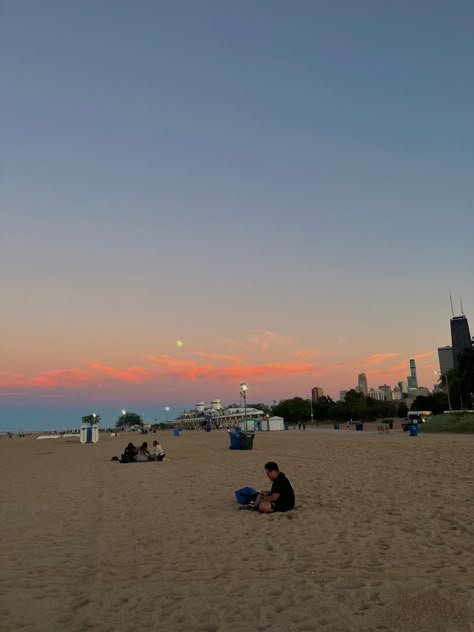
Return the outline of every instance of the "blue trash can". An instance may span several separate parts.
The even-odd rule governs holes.
[[[416,424],[411,424],[409,427],[409,436],[417,436],[418,430],[418,425]]]
[[[356,423],[356,431],[363,431],[363,423]]]
[[[230,440],[230,449],[235,450],[240,450],[241,448],[241,437],[239,432],[231,432],[230,434],[229,432]]]
[[[175,437],[179,437],[180,435],[180,429],[178,428],[174,428],[174,435]]]

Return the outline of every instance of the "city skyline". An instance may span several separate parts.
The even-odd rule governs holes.
[[[468,80],[474,48],[471,30],[474,8],[470,3],[437,3],[429,12],[419,3],[398,7],[371,2],[311,3],[197,3],[64,3],[48,0],[41,3],[10,3],[2,9],[0,52],[2,57],[1,186],[2,352],[0,356],[0,428],[50,424],[68,425],[95,409],[106,424],[126,408],[153,418],[168,405],[173,414],[201,399],[234,402],[242,380],[249,384],[248,402],[268,402],[295,396],[309,397],[315,383],[334,399],[363,372],[371,385],[393,385],[407,377],[407,361],[415,358],[419,383],[432,387],[438,367],[437,348],[449,343],[449,291],[462,296],[465,314],[474,314],[472,287],[474,216],[472,210],[473,188],[474,88]]]

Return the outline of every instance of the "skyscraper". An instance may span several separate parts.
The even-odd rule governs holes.
[[[401,395],[402,393],[402,398],[406,397],[408,390],[408,385],[407,380],[403,380],[398,382],[398,385],[400,389]]]
[[[451,334],[453,358],[453,366],[458,369],[460,356],[467,350],[472,349],[472,344],[468,322],[465,315],[453,316],[450,321],[451,327]]]
[[[368,394],[368,388],[366,374],[362,373],[358,375],[358,387],[357,391],[363,393],[366,397]]]
[[[417,389],[418,387],[416,369],[416,364],[414,359],[410,359],[409,361],[410,371],[410,376],[407,377],[408,387],[410,389]]]
[[[313,403],[317,403],[323,396],[323,388],[319,387],[313,387],[312,390],[312,401]]]
[[[446,372],[453,368],[453,350],[451,346],[446,346],[438,348],[438,356],[439,360],[440,372],[443,376]]]

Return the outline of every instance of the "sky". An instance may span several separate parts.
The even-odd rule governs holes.
[[[420,383],[431,388],[437,377],[437,347],[450,343],[450,290],[458,314],[460,296],[473,329],[474,209],[474,86],[472,73],[474,5],[470,0],[416,0],[412,2],[365,0],[119,1],[3,0],[0,4],[0,214],[0,273],[1,277],[0,430],[77,426],[82,415],[97,411],[105,425],[112,425],[124,409],[144,414],[146,420],[172,418],[199,400],[221,399],[224,404],[238,402],[240,381],[248,384],[248,401],[269,403],[293,396],[309,397],[311,387],[319,386],[334,398],[357,383],[357,373],[366,372],[370,388],[398,382],[409,374],[408,359],[416,358]]]

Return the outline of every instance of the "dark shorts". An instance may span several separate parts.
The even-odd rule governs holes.
[[[285,512],[290,511],[294,509],[294,507],[290,507],[280,506],[275,502],[271,502],[271,506],[273,511],[276,512]]]

